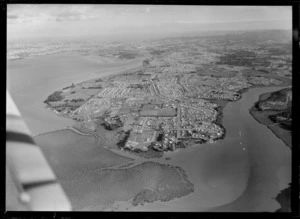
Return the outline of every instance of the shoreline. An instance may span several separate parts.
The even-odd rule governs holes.
[[[285,141],[284,140],[282,136],[281,136],[276,132],[260,117],[258,115],[262,114],[254,108],[261,100],[263,96],[264,97],[270,93],[262,93],[258,98],[258,102],[257,100],[249,110],[249,114],[259,123],[265,126],[279,139],[283,142],[285,146],[289,148],[291,151],[291,142],[290,145]],[[278,212],[291,212],[291,199],[290,201],[291,193],[291,184],[288,184],[290,185],[286,188],[282,190],[278,194],[275,198],[276,201],[280,204],[280,208],[275,211]],[[270,121],[273,123],[272,121],[268,119]]]
[[[217,139],[215,139],[215,142],[226,138],[226,130],[223,124],[223,113],[224,109],[230,101],[231,102],[235,102],[243,98],[243,94],[254,88],[258,88],[275,87],[279,89],[283,87],[286,87],[288,83],[286,81],[282,80],[282,84],[278,85],[268,85],[264,86],[260,85],[252,85],[251,87],[242,89],[238,91],[237,92],[241,94],[241,98],[237,100],[232,101],[228,100],[208,100],[213,103],[217,103],[218,107],[215,108],[218,112],[216,120],[212,122],[218,125],[222,128],[224,132],[222,136],[221,136]],[[281,205],[281,208],[277,210],[279,210],[285,207],[282,206],[287,206],[287,201],[283,201],[283,198],[278,198],[283,196],[285,196],[284,197],[288,195],[289,190],[290,189],[286,188],[281,191],[280,192],[276,197],[277,202]],[[78,134],[85,135],[89,135],[93,136],[97,138],[97,135],[92,133],[88,134],[75,127],[72,127],[80,133],[76,133]],[[262,124],[264,124],[256,117],[255,117],[251,111],[252,107],[251,109],[250,107],[249,112],[254,119],[258,122]],[[271,128],[267,126],[275,135],[278,139],[279,137]],[[118,76],[116,75],[124,74],[124,72],[121,72],[116,74],[112,77]],[[128,168],[132,168],[137,165],[129,165],[130,167]],[[209,142],[205,142],[201,144],[209,144]],[[147,196],[147,192],[143,195]],[[257,104],[255,102],[253,105]],[[49,107],[53,109],[50,105]],[[62,116],[62,115],[57,114],[57,115]],[[68,128],[69,129],[73,131],[72,129]],[[105,76],[108,77],[110,76]]]
[[[229,101],[226,101],[226,104],[223,105],[222,110],[221,109],[222,114],[220,114],[219,118],[219,122],[221,120],[222,121],[224,115],[223,114],[223,110]],[[249,89],[248,89],[243,92],[243,93],[247,92]],[[280,193],[276,196],[279,197],[279,195],[282,193]],[[133,167],[137,165],[131,166],[130,164],[130,167]],[[277,198],[275,199],[279,202]],[[235,101],[230,101],[233,102],[237,102]],[[286,190],[286,189],[287,188],[283,189]],[[274,87],[273,85],[272,87]],[[126,169],[125,167],[124,169]],[[281,203],[280,204],[281,206]]]
[[[254,114],[258,112],[254,109],[250,108],[249,111],[249,112],[256,121],[261,124],[266,126],[269,130],[271,130],[274,135],[283,142],[286,146],[287,147],[290,149],[291,149],[291,145],[288,145],[280,136],[279,134],[278,136],[278,132],[277,134],[273,129],[269,127],[270,126],[266,124],[256,115]]]
[[[212,122],[218,125],[223,129],[224,133],[222,136],[215,140],[216,141],[220,140],[225,139],[226,135],[226,130],[223,124],[223,111],[229,102],[234,102],[238,101],[243,98],[243,94],[248,92],[251,89],[257,88],[274,87],[279,87],[277,88],[285,87],[283,88],[287,87],[288,83],[290,87],[290,84],[285,80],[280,80],[284,83],[280,85],[252,85],[252,86],[248,88],[244,88],[238,91],[237,91],[241,96],[241,98],[232,101],[230,100],[212,100],[206,99],[209,101],[213,103],[217,103],[218,105],[218,107],[214,109],[217,110],[218,114],[216,120]],[[274,134],[278,137],[271,128],[268,127]],[[261,122],[255,118],[260,124]],[[258,101],[253,104],[254,106]],[[204,142],[204,144],[206,143],[208,142]],[[291,147],[287,146],[288,147],[290,148]],[[250,111],[251,107],[249,110]],[[252,116],[251,112],[250,113]]]
[[[279,189],[276,194],[274,194],[271,198],[277,203],[279,207],[274,208],[271,212],[290,212],[287,207],[290,207],[290,199],[287,199],[288,196],[289,198],[290,184],[288,185],[283,186],[285,187],[279,187]],[[247,200],[247,196],[251,196],[251,195],[252,187],[249,187],[250,189],[245,190],[243,194],[232,202],[211,209],[210,211],[217,212],[231,211],[235,211],[239,209],[243,209],[246,203],[245,200]],[[282,89],[281,86],[267,86],[270,88],[274,88],[274,91],[268,91],[269,92],[275,92],[278,90]],[[247,107],[244,107],[246,110],[251,108],[253,104],[255,104],[256,100],[253,100],[253,103],[251,100],[252,105],[248,104],[247,103]],[[254,96],[257,98],[258,96],[262,95],[267,92],[267,91],[264,92]],[[255,118],[254,123],[258,122]],[[264,87],[258,87],[258,89],[262,88]],[[246,89],[250,91],[251,91],[251,87],[250,89]],[[280,176],[278,176],[278,181],[280,178]],[[247,91],[243,91],[244,94]],[[254,117],[252,116],[248,115],[252,118]],[[283,147],[287,147],[284,144]],[[250,151],[250,148],[247,149]],[[271,145],[273,144],[269,144],[269,146]],[[273,133],[270,134],[273,135]],[[277,138],[276,135],[275,138]],[[255,206],[255,204],[252,205]]]
[[[270,87],[282,87],[291,86],[291,80],[292,79],[281,76],[264,74],[263,77],[274,78],[279,80],[283,83],[282,84],[276,85],[257,85],[251,84],[251,87],[245,88],[242,89],[237,91],[241,96],[239,99],[235,100],[210,99],[206,99],[212,103],[216,102],[218,105],[218,107],[214,109],[218,112],[217,117],[213,122],[214,123],[218,125],[222,128],[224,132],[223,135],[218,138],[213,140],[215,141],[226,138],[226,130],[223,125],[223,111],[226,106],[229,102],[233,102],[237,101],[241,99],[243,94],[249,91],[249,89],[257,88]],[[103,75],[97,78],[95,74],[93,78],[87,79],[90,80],[94,80],[98,78],[104,79],[107,78],[114,78],[121,75],[127,74],[133,71],[136,71],[143,68],[143,67],[144,66],[140,65],[138,67],[134,67],[129,69],[119,71],[109,75]],[[71,121],[75,121],[73,119],[56,111],[55,107],[51,106],[48,102],[42,102],[46,105],[45,108],[51,109],[49,110],[53,112],[58,116],[63,118],[70,119]],[[250,76],[246,73],[241,71],[241,75],[246,77]],[[85,100],[83,104],[84,104],[94,97],[94,95],[91,96],[91,97]],[[208,142],[209,141],[204,142],[200,144],[204,144]],[[271,129],[273,133],[277,136],[271,128],[268,129]],[[85,81],[78,82],[81,83],[86,81],[88,80],[83,80]],[[77,55],[74,56],[78,56],[78,53]],[[59,91],[62,89],[58,90]]]
[[[136,164],[133,159],[121,161],[112,166],[106,165],[105,160],[102,167],[98,166],[95,170],[91,165],[95,159],[88,159],[85,149],[83,140],[81,144],[83,152],[78,152],[78,148],[74,155],[78,157],[78,160],[73,160],[71,164],[65,161],[74,157],[70,154],[66,154],[66,156],[56,157],[57,161],[49,160],[50,165],[59,166],[59,163],[68,163],[68,168],[74,171],[69,176],[65,175],[64,168],[61,169],[53,167],[67,193],[76,211],[86,207],[86,202],[95,203],[95,207],[100,210],[103,204],[108,207],[112,206],[117,201],[124,201],[133,206],[136,206],[158,201],[165,202],[188,195],[194,192],[194,184],[189,180],[186,171],[178,166],[151,161],[147,161]],[[73,148],[74,140],[70,139],[69,135],[81,139],[88,137],[80,134],[70,129],[63,129],[69,132],[64,134],[58,131],[39,136],[39,140],[44,149],[52,145],[57,145],[48,138],[52,136],[55,138],[60,136],[64,140],[67,147]],[[120,155],[102,147],[101,152],[110,151],[106,156],[101,159],[113,159],[109,156],[120,156]],[[78,192],[70,188],[70,186],[80,189],[79,193],[86,194],[86,191],[92,195],[85,199],[76,193]],[[98,148],[97,142],[91,143],[90,148]],[[82,179],[75,180],[78,175],[82,175]],[[97,157],[97,154],[93,153],[88,156]],[[64,151],[66,149],[58,147],[58,150]],[[88,188],[79,188],[86,184]],[[80,154],[85,153],[85,158]],[[130,158],[122,156],[126,159]],[[120,195],[117,191],[121,191]],[[94,180],[90,181],[91,177]],[[99,160],[98,162],[104,162]],[[95,191],[96,187],[98,191]]]
[[[212,122],[219,126],[223,129],[223,135],[214,140],[214,142],[218,141],[219,140],[225,139],[226,135],[226,130],[223,124],[223,111],[229,102],[234,102],[239,101],[242,97],[243,94],[247,92],[251,89],[255,88],[274,87],[278,87],[278,88],[290,86],[290,79],[279,76],[273,76],[276,78],[282,81],[282,84],[278,85],[252,85],[251,87],[245,88],[242,89],[237,91],[241,96],[239,99],[235,100],[210,99],[205,99],[212,103],[216,103],[218,105],[215,109],[218,113],[216,118],[217,119]],[[113,78],[119,75],[125,74],[129,72],[133,71],[142,67],[141,65],[140,67],[136,67],[131,69],[124,70],[120,72],[118,72],[112,75],[103,76],[100,78],[108,78],[112,77]],[[65,115],[61,115],[61,114],[55,111],[57,110],[48,103],[43,103],[47,106],[44,106],[49,109],[57,115],[57,116],[69,119],[73,121],[75,121],[73,119]],[[258,117],[253,116],[250,110],[253,108],[249,108],[249,112],[256,120],[257,121],[262,124],[259,119],[256,118]],[[272,132],[286,144],[269,126],[267,126]],[[79,130],[79,128],[75,127],[76,123],[75,125],[71,126],[78,131],[84,133],[86,133]],[[205,141],[201,143],[199,144],[205,144],[209,143],[209,141]],[[97,139],[97,134],[89,133],[92,135],[96,137]],[[155,158],[156,156],[152,157],[151,156],[148,158]],[[88,102],[89,99],[88,99],[84,102]],[[133,151],[134,155],[137,152]],[[158,158],[163,156],[159,155]],[[90,80],[97,79],[95,78],[94,78]],[[258,101],[253,104],[255,105]],[[289,147],[288,144],[287,147]]]
[[[59,54],[33,57],[29,59],[12,60],[8,60],[7,67],[8,78],[7,81],[7,87],[24,118],[29,127],[28,127],[33,135],[44,133],[50,131],[57,130],[68,125],[72,125],[74,121],[64,117],[59,117],[49,108],[47,109],[43,101],[54,91],[70,85],[72,83],[79,83],[83,81],[115,74],[131,69],[137,68],[142,65],[141,59],[131,60],[126,60],[119,63],[107,63],[99,57],[99,61],[91,60],[85,57],[70,53],[61,53]]]
[[[291,31],[249,31],[221,36],[215,33],[208,37],[193,34],[189,36],[167,37],[145,40],[143,35],[138,43],[131,39],[113,42],[110,38],[96,39],[61,40],[34,42],[12,42],[8,49],[7,70],[9,78],[7,87],[20,109],[35,142],[41,149],[68,198],[74,211],[209,212],[291,212],[291,151],[284,141],[291,141],[291,133],[280,129],[291,130],[291,93],[285,96],[276,95],[256,107],[257,99],[265,92],[274,92],[292,84]],[[284,109],[276,114],[265,109]],[[255,105],[258,113],[251,111]]]
[[[270,93],[262,93],[258,98],[258,102],[257,100],[249,110],[249,112],[254,119],[261,124],[266,126],[269,130],[271,130],[274,135],[278,138],[283,141],[286,146],[287,146],[290,150],[292,145],[287,144],[287,142],[283,140],[283,138],[270,127],[269,128],[270,124],[267,124],[266,121],[264,121],[258,116],[261,113],[255,109],[255,106],[261,101],[262,97]],[[275,123],[270,120],[271,119],[267,119],[270,121],[271,125]],[[257,115],[256,115],[256,113],[259,114]],[[287,88],[289,87],[284,87]]]

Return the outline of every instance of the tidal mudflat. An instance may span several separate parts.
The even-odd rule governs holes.
[[[123,166],[127,164],[132,164],[132,159],[117,154],[109,150],[98,144],[98,140],[93,136],[81,135],[70,130],[60,130],[39,135],[35,137],[35,140],[42,149],[49,162],[60,181],[73,206],[73,210],[104,210],[108,208],[118,201],[127,201],[135,207],[148,202],[161,201],[167,201],[190,194],[194,189],[193,185],[188,179],[184,170],[178,167],[152,162],[146,162],[133,167],[118,169],[112,168],[118,166]]]

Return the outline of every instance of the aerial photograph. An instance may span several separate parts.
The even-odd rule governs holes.
[[[133,5],[85,4],[7,4],[7,83],[6,207],[7,211],[77,211],[168,212],[291,212],[291,164],[292,48],[292,6],[214,6],[192,5]]]

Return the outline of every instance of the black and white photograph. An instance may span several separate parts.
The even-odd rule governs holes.
[[[6,81],[6,154],[5,197],[6,211],[48,211],[101,212],[105,211],[132,212],[291,212],[292,152],[292,78],[293,35],[292,6],[179,5],[99,4],[7,4]]]

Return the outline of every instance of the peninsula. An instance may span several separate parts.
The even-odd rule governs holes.
[[[118,201],[130,201],[134,207],[147,202],[162,201],[168,201],[177,197],[186,196],[194,191],[194,181],[190,182],[184,170],[173,166],[168,167],[157,162],[173,160],[164,156],[167,152],[182,151],[188,147],[196,147],[206,143],[212,143],[226,137],[226,131],[222,123],[222,112],[227,103],[241,100],[243,93],[254,87],[273,87],[284,88],[281,92],[288,95],[286,105],[276,98],[283,98],[281,94],[274,94],[270,99],[262,99],[267,102],[255,104],[263,110],[272,105],[280,107],[268,119],[281,125],[288,125],[288,119],[282,119],[291,100],[291,96],[286,87],[291,84],[290,55],[287,51],[290,43],[279,43],[265,35],[261,37],[253,37],[254,41],[237,41],[238,35],[231,36],[210,38],[202,37],[162,40],[157,45],[149,43],[141,49],[135,49],[144,58],[140,67],[76,83],[72,81],[67,85],[49,95],[44,101],[45,105],[58,115],[76,121],[72,128],[74,133],[70,135],[70,130],[59,130],[52,133],[45,133],[35,138],[44,149],[46,154],[51,147],[51,139],[63,138],[58,142],[70,142],[64,148],[74,149],[71,141],[78,146],[76,151],[92,151],[87,157],[94,157],[96,163],[91,164],[82,156],[78,157],[79,163],[84,169],[78,169],[77,175],[70,178],[64,175],[65,171],[55,173],[66,180],[64,185],[66,189],[70,188],[70,196],[74,196],[74,202],[78,209],[103,209],[101,205],[109,206]],[[101,181],[102,189],[97,197],[85,189],[81,189],[92,196],[87,199],[100,204],[96,206],[84,206],[80,201],[79,194],[72,192],[72,179],[91,174],[97,178],[97,183]],[[168,181],[168,177],[142,180],[147,174],[156,176],[158,167],[160,176],[167,176],[171,171],[174,182]],[[128,195],[108,195],[103,190],[110,190],[108,185],[115,185],[111,188],[126,188],[119,193]],[[92,146],[84,146],[75,141],[80,136],[85,139],[93,138]],[[105,51],[101,56],[108,56],[119,51],[112,48]],[[103,157],[106,164],[97,163]],[[76,187],[83,187],[80,182],[76,182]],[[235,39],[235,44],[225,39]],[[126,182],[125,185],[111,181]],[[136,188],[131,188],[131,184],[137,184]],[[125,56],[130,60],[137,57]],[[127,179],[127,175],[132,176],[131,181]],[[249,110],[253,116],[255,110]],[[159,185],[162,180],[168,182]],[[142,173],[144,174],[142,178],[137,177]],[[148,182],[153,182],[149,188]],[[122,51],[123,58],[126,52]],[[49,155],[57,152],[51,151]],[[54,160],[52,165],[57,165]],[[75,163],[71,167],[77,167]],[[124,191],[133,191],[128,193]]]
[[[227,102],[239,100],[243,92],[249,88],[259,86],[279,86],[285,83],[281,77],[251,76],[236,72],[229,77],[209,75],[203,75],[202,71],[182,72],[163,72],[162,67],[147,60],[147,64],[138,69],[121,74],[108,77],[94,79],[71,85],[49,95],[45,103],[58,114],[79,121],[74,127],[81,132],[104,136],[111,134],[119,141],[106,144],[108,147],[126,150],[143,157],[160,157],[164,151],[172,151],[190,146],[207,142],[212,142],[225,137],[225,131],[222,125],[222,110]]]

